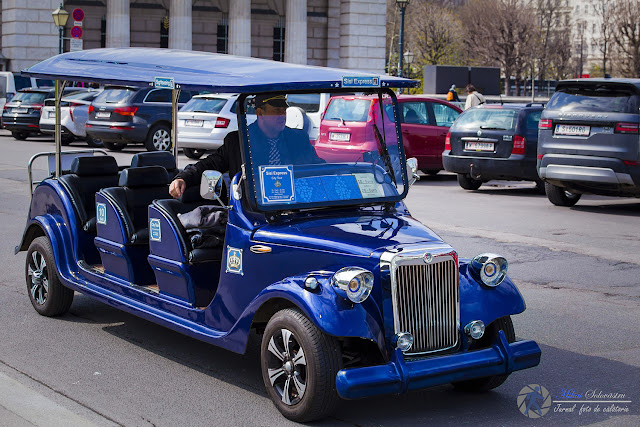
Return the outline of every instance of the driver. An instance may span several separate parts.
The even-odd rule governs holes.
[[[286,110],[289,105],[285,94],[264,94],[255,96],[255,105],[257,121],[247,127],[252,151],[252,159],[254,167],[261,165],[274,165],[324,163],[316,154],[310,143],[308,134],[302,130],[285,127],[286,115]],[[170,195],[175,198],[181,197],[187,187],[199,185],[202,172],[206,170],[216,170],[222,173],[228,172],[231,178],[240,171],[242,163],[238,131],[228,133],[222,146],[203,159],[194,164],[188,165],[183,171],[176,175],[169,188]]]

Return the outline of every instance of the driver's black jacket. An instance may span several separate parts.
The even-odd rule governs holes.
[[[202,173],[206,170],[216,170],[222,173],[229,172],[230,179],[241,171],[242,162],[238,130],[230,133],[225,137],[223,145],[206,157],[194,164],[189,165],[174,178],[182,178],[188,186],[199,185]],[[323,163],[324,161],[317,156],[309,141],[308,134],[302,130],[285,127],[277,144],[280,154],[281,164],[300,164]],[[264,160],[268,154],[268,146],[266,138],[256,121],[248,127],[253,152],[252,157],[254,166],[268,163]]]

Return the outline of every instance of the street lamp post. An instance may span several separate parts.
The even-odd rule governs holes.
[[[63,32],[69,16],[69,14],[63,7],[62,2],[58,8],[52,12],[52,16],[54,21],[54,24],[58,27],[59,31],[59,54],[63,54]]]
[[[403,76],[402,66],[403,68],[403,44],[404,28],[404,24],[405,10],[411,0],[396,0],[396,3],[399,8],[400,12],[400,27],[399,44],[399,48],[398,53],[399,51],[398,74],[398,78]]]

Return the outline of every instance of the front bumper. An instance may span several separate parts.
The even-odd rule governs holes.
[[[455,382],[496,375],[509,374],[514,371],[538,366],[542,352],[535,341],[520,341],[509,344],[503,332],[499,331],[499,338],[490,348],[462,353],[446,355],[413,361],[406,361],[401,351],[397,349],[394,353],[390,362],[384,365],[339,370],[336,379],[337,391],[342,398],[354,399],[386,394],[398,394],[414,390]]]

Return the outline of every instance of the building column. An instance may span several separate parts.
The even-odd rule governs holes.
[[[229,20],[228,45],[229,53],[233,55],[251,57],[251,0],[230,0],[229,9]]]
[[[286,7],[285,36],[285,54],[284,56],[285,62],[299,64],[307,64],[307,41],[308,37],[307,30],[307,0],[286,0]]]
[[[107,0],[106,33],[106,47],[111,48],[130,47],[130,0]]]
[[[174,0],[170,2],[169,49],[192,50],[192,0]]]
[[[356,69],[374,73],[384,73],[385,63],[386,23],[386,0],[341,0],[340,21],[340,51],[339,68]]]

